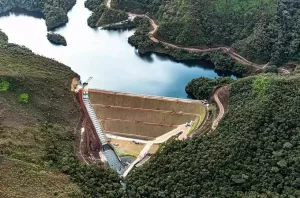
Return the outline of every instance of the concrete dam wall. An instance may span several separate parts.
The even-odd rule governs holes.
[[[89,95],[90,101],[100,122],[103,127],[105,132],[117,135],[148,140],[153,139],[174,129],[179,125],[195,120],[205,109],[202,103],[199,101],[183,99],[152,96],[132,94],[99,90],[95,90],[89,89]]]

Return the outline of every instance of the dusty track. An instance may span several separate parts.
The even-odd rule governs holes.
[[[236,61],[244,65],[249,66],[255,69],[256,70],[264,70],[265,68],[248,60],[235,52],[233,48],[225,46],[223,47],[209,48],[199,49],[201,48],[185,47],[179,46],[174,44],[162,41],[154,37],[158,29],[158,26],[153,19],[152,19],[148,16],[144,14],[143,15],[139,14],[131,13],[129,11],[128,15],[133,18],[136,17],[142,17],[148,19],[152,27],[152,29],[149,33],[149,38],[155,43],[160,43],[164,46],[169,48],[178,49],[193,53],[200,53],[207,52],[222,51],[226,53]],[[278,72],[281,73],[291,73],[287,70],[279,67]],[[107,8],[111,9],[111,0],[108,0],[106,4]]]
[[[214,121],[212,126],[212,130],[215,130],[219,123],[219,122],[223,117],[225,112],[224,107],[221,101],[220,100],[218,95],[220,91],[222,91],[228,86],[224,86],[217,88],[214,93],[213,96],[214,99],[217,104],[219,109],[219,113],[217,117]]]

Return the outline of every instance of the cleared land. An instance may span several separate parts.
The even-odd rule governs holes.
[[[116,135],[141,139],[150,140],[162,135],[176,128],[180,125],[195,120],[203,120],[206,112],[205,108],[200,101],[196,101],[183,99],[139,95],[116,92],[97,90],[89,90],[89,94],[90,100],[98,118],[99,118],[101,124],[106,132]]]
[[[127,156],[125,155],[133,156],[137,157],[140,153],[144,147],[146,145],[141,143],[137,144],[132,141],[126,140],[116,139],[112,138],[111,140],[111,144],[113,145],[119,156]],[[159,145],[155,144],[154,146],[153,144],[149,151],[150,154],[154,154],[159,148]]]

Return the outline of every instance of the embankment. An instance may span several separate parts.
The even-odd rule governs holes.
[[[194,120],[204,114],[206,110],[201,101],[190,100],[186,99],[172,98],[156,96],[152,96],[124,93],[100,90],[89,90],[89,95],[91,103],[106,133],[135,138],[150,140],[162,135],[176,128],[180,125]]]

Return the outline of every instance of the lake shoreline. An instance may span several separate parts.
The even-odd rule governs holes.
[[[10,43],[14,43],[25,46],[30,49],[36,54],[53,59],[71,68],[74,72],[78,73],[83,81],[92,76],[93,80],[89,84],[89,88],[95,88],[123,92],[181,98],[186,98],[185,87],[192,79],[201,77],[214,78],[220,76],[212,70],[213,66],[209,61],[189,60],[177,60],[168,55],[159,52],[151,53],[139,54],[135,48],[128,43],[128,38],[134,34],[135,30],[126,30],[116,31],[91,28],[87,25],[87,20],[91,13],[89,10],[84,7],[84,0],[79,0],[68,14],[69,21],[65,26],[55,29],[54,33],[64,36],[68,42],[67,47],[53,45],[48,40],[46,36],[48,31],[45,24],[45,20],[41,17],[35,17],[34,13],[23,12],[15,13],[10,12],[0,18],[0,28],[8,35]]]

